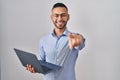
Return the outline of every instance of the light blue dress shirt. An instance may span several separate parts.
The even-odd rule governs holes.
[[[69,47],[68,36],[69,31],[66,29],[63,34],[58,37],[55,36],[54,31],[50,34],[44,37],[40,40],[39,48],[40,54],[40,59],[44,61],[48,62],[62,66],[62,68],[60,70],[56,71],[52,71],[44,75],[44,80],[76,80],[75,75],[75,65],[79,50],[81,50],[85,45],[85,40],[83,37],[83,41],[81,45],[71,50]]]

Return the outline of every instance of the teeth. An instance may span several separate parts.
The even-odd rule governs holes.
[[[63,24],[63,22],[58,22],[58,24]]]

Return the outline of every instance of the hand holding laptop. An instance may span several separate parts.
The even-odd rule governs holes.
[[[32,65],[28,64],[26,66],[26,70],[30,71],[32,73],[36,73],[35,69]]]

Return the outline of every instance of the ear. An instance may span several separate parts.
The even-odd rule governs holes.
[[[70,14],[68,14],[68,19],[67,20],[71,19],[70,18]]]
[[[52,21],[52,13],[50,16],[50,17]]]

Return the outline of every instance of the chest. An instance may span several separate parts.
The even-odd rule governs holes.
[[[64,36],[63,37],[50,39],[51,40],[47,39],[49,40],[45,42],[44,46],[44,50],[46,57],[46,61],[54,63],[57,55],[57,53],[59,53],[63,48],[66,44],[64,44],[68,41],[68,37]],[[59,57],[60,57],[60,56],[59,55]]]

